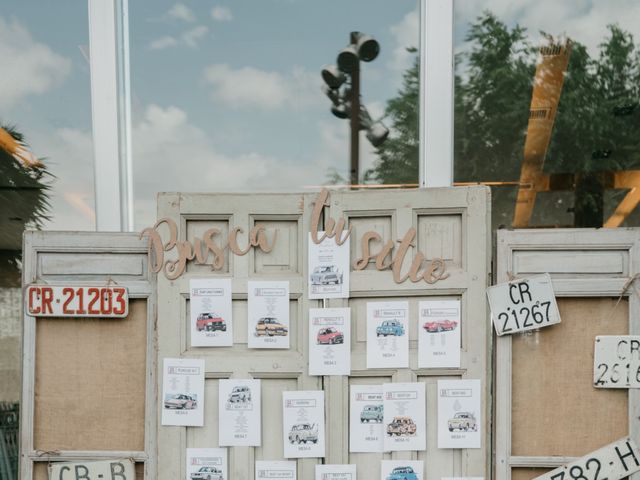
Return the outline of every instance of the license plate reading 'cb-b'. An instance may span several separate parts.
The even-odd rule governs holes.
[[[133,462],[129,459],[120,459],[118,460],[111,460],[91,462],[85,462],[53,463],[49,468],[49,480],[135,480],[135,471]]]

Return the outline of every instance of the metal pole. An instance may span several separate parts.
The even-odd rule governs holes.
[[[359,184],[359,145],[360,123],[360,62],[359,59],[351,75],[351,103],[350,126],[351,131],[350,140],[350,183],[352,186]],[[355,34],[357,32],[352,32],[350,38],[350,43],[355,45],[357,41]]]

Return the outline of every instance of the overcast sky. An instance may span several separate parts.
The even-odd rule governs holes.
[[[148,225],[155,220],[155,194],[159,191],[297,191],[324,183],[330,166],[344,173],[348,163],[348,123],[329,114],[330,102],[320,92],[322,65],[334,62],[337,52],[347,44],[349,31],[358,30],[374,35],[381,45],[381,55],[372,63],[363,65],[362,99],[375,118],[382,115],[386,101],[400,89],[402,73],[412,61],[405,48],[419,44],[417,0],[229,0],[130,1],[130,27],[136,229]],[[86,56],[88,37],[86,1],[60,0],[56,2],[5,0],[0,15],[0,58],[4,59],[0,82],[0,121],[19,126],[38,156],[44,156],[57,178],[53,185],[53,220],[47,229],[93,229],[93,182],[89,70]],[[604,36],[606,24],[617,22],[629,31],[637,31],[640,20],[640,3],[636,0],[570,0],[456,0],[456,48],[463,48],[467,23],[488,8],[512,26],[517,22],[529,28],[533,37],[541,29],[554,34],[567,34],[594,49]],[[371,166],[375,156],[368,142],[362,140],[362,169]]]

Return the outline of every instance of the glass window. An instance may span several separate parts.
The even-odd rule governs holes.
[[[640,13],[637,3],[628,1],[602,2],[593,1],[560,3],[547,1],[519,0],[515,2],[471,1],[456,0],[455,7],[455,180],[456,184],[481,182],[493,186],[492,227],[610,227],[639,225],[640,179],[640,74],[638,49]]]
[[[347,184],[350,178],[350,121],[344,118],[346,110],[339,97],[333,101],[323,92],[322,67],[335,63],[339,52],[352,41],[350,33],[356,31],[372,36],[379,44],[379,55],[370,61],[355,62],[360,65],[360,99],[368,114],[359,115],[362,130],[359,136],[359,183],[418,183],[418,68],[419,16],[417,0],[358,0],[302,1],[264,0],[227,2],[170,1],[129,2],[130,17],[135,215],[137,228],[151,224],[155,217],[155,193],[161,191],[298,191],[328,183]],[[351,100],[354,90],[348,80],[330,94]],[[378,119],[392,132],[384,143],[374,146],[386,134]],[[366,50],[359,50],[360,60],[366,60]],[[341,80],[335,71],[328,81]]]

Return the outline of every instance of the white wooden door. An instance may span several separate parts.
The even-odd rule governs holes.
[[[593,365],[595,335],[620,335],[640,333],[637,276],[639,272],[640,229],[559,229],[555,230],[532,230],[498,231],[496,283],[543,273],[550,273],[560,312],[562,323],[526,333],[497,337],[496,381],[496,479],[528,480],[627,435],[640,441],[640,392],[636,389],[597,389],[593,387]]]
[[[233,447],[229,449],[230,480],[254,479],[254,460],[283,460],[281,395],[284,390],[324,389],[326,405],[326,458],[298,460],[298,479],[313,479],[315,463],[357,463],[359,478],[379,478],[380,458],[425,459],[427,478],[460,475],[490,476],[489,467],[491,409],[489,352],[491,347],[484,290],[488,284],[489,246],[489,192],[484,187],[381,192],[331,192],[331,204],[324,209],[324,219],[345,217],[352,227],[351,262],[361,253],[358,239],[365,230],[377,231],[384,240],[400,238],[412,226],[418,234],[404,261],[403,270],[407,270],[418,249],[428,258],[444,258],[449,277],[434,284],[405,282],[396,284],[389,270],[377,271],[372,264],[362,271],[351,270],[351,298],[347,300],[308,300],[307,271],[308,232],[315,194],[199,195],[164,194],[160,196],[158,216],[171,218],[179,226],[179,239],[192,241],[210,227],[220,228],[223,238],[234,227],[242,227],[241,243],[246,241],[246,233],[255,225],[265,226],[269,238],[278,230],[274,252],[264,254],[254,249],[242,257],[227,253],[223,270],[213,270],[207,265],[188,264],[184,275],[173,281],[159,273],[158,341],[159,369],[165,357],[204,358],[206,366],[205,427],[158,427],[159,480],[184,478],[185,447],[218,447],[218,380],[224,378],[262,378],[262,447]],[[349,385],[420,381],[427,383],[427,411],[428,433],[426,452],[385,454],[349,454]],[[436,440],[436,380],[448,378],[472,378],[482,380],[483,436],[482,448],[477,450],[438,450]],[[417,302],[422,299],[459,298],[462,304],[462,364],[460,369],[417,369]],[[188,323],[189,311],[189,278],[225,277],[233,280],[234,347],[212,348],[190,348]],[[366,370],[365,311],[367,300],[406,299],[411,304],[410,368]],[[308,377],[308,308],[326,306],[350,306],[352,322],[352,376]],[[290,350],[248,350],[247,345],[247,281],[253,279],[290,281],[291,345]]]

